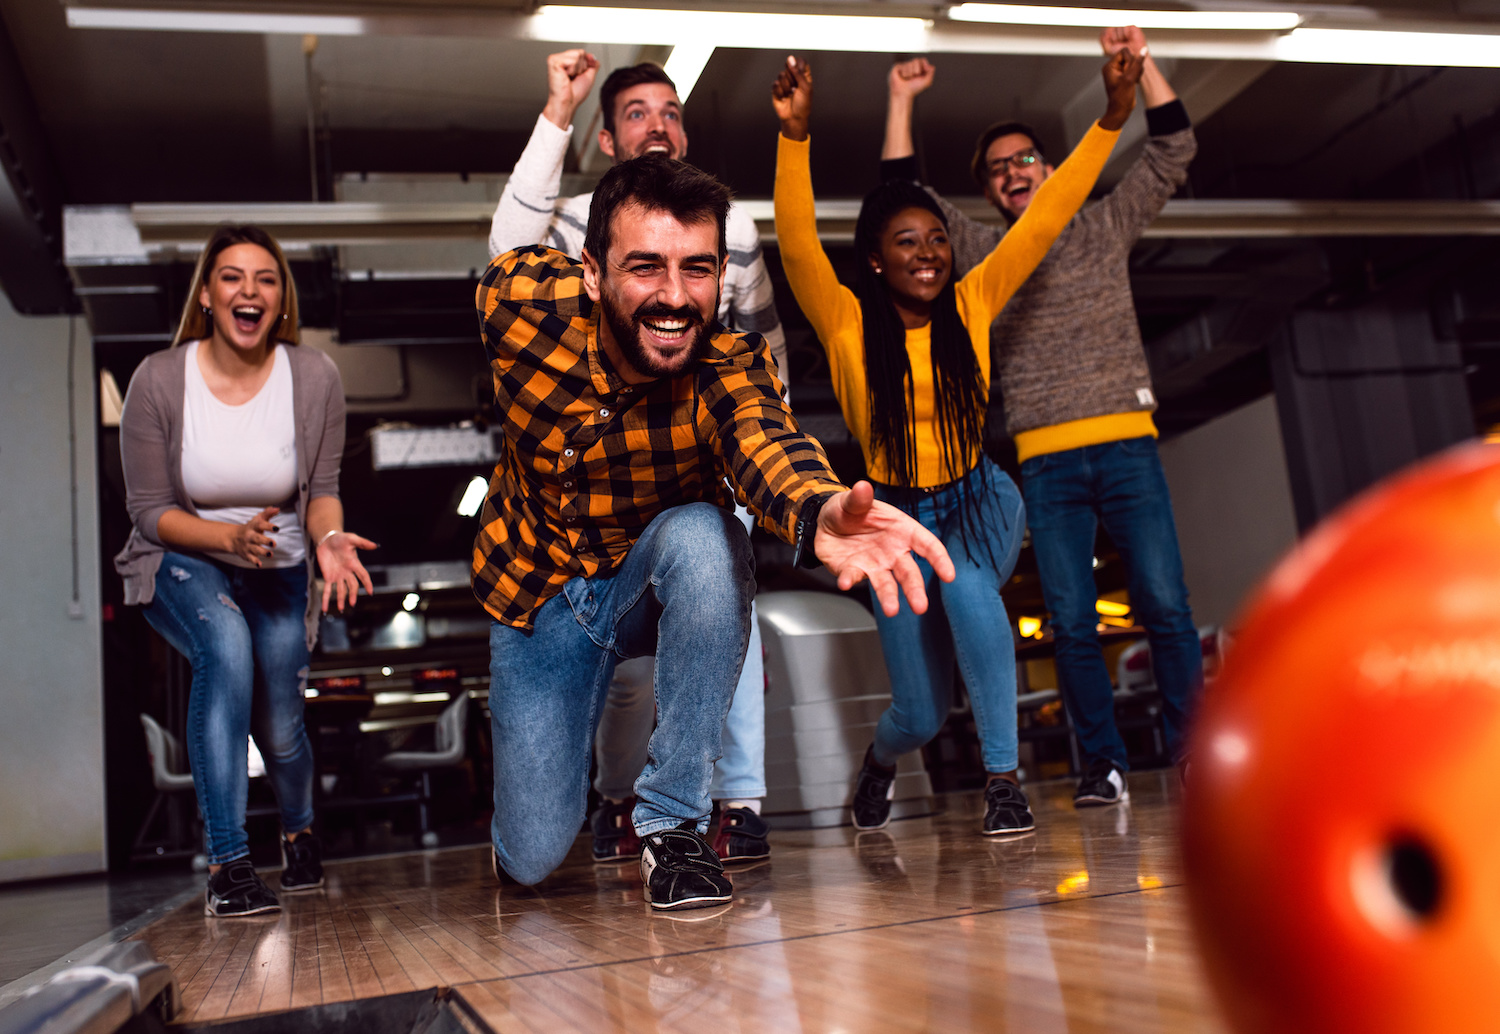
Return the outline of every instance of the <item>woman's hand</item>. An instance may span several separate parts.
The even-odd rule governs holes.
[[[266,533],[279,531],[270,519],[280,512],[278,507],[271,506],[264,509],[245,523],[237,525],[227,525],[227,542],[223,550],[261,567],[263,558],[267,557],[274,551],[275,543]]]
[[[323,539],[317,546],[317,559],[324,582],[321,606],[323,614],[328,612],[331,597],[336,593],[337,610],[341,611],[354,604],[359,588],[362,584],[369,594],[373,594],[373,586],[369,575],[357,555],[357,549],[377,549],[377,544],[361,536],[339,530]]]
[[[1106,130],[1117,131],[1123,127],[1134,107],[1137,87],[1140,81],[1144,66],[1144,55],[1130,51],[1130,47],[1124,47],[1112,55],[1101,71],[1108,96],[1107,114],[1099,120],[1099,125]]]
[[[781,123],[781,134],[793,140],[800,141],[807,139],[812,103],[812,77],[810,68],[805,60],[789,55],[786,64],[773,84],[772,90],[773,106]]]

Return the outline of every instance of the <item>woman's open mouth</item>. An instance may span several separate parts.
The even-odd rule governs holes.
[[[251,306],[237,306],[233,308],[232,313],[237,329],[244,333],[253,333],[263,318],[265,310],[259,307]]]

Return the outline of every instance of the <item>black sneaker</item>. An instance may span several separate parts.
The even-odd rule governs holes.
[[[641,852],[641,842],[633,827],[632,814],[637,799],[633,796],[620,803],[603,802],[588,818],[593,839],[592,852],[595,863],[606,864],[625,862],[635,859]]]
[[[1093,760],[1089,765],[1074,795],[1074,807],[1089,807],[1113,805],[1128,800],[1129,794],[1122,771],[1108,759],[1100,757]]]
[[[986,786],[984,794],[986,809],[982,830],[985,836],[999,836],[1029,832],[1035,829],[1035,822],[1025,793],[1020,787],[1004,779],[995,779]]]
[[[722,862],[706,841],[696,832],[692,821],[686,821],[678,827],[651,834],[643,839],[640,865],[645,899],[655,910],[673,910],[700,908],[723,904],[732,900],[733,885],[724,874]]]
[[[721,810],[718,829],[713,846],[715,852],[724,863],[746,863],[760,861],[769,857],[770,851],[768,840],[770,828],[765,819],[747,807],[738,807]]]
[[[204,911],[206,915],[214,917],[240,917],[280,911],[279,899],[260,878],[247,856],[224,864],[217,872],[210,875],[207,886]]]
[[[314,834],[307,832],[302,834],[294,841],[288,840],[284,833],[281,838],[281,848],[283,864],[280,885],[283,892],[293,892],[315,889],[324,885],[324,877],[321,859],[321,843]]]
[[[894,788],[895,769],[886,769],[874,762],[872,745],[867,750],[862,767],[858,775],[851,807],[853,824],[857,830],[871,830],[883,828],[888,824]]]

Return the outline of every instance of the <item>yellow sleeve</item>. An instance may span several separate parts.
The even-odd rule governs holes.
[[[774,193],[775,226],[784,270],[795,297],[826,349],[835,385],[855,367],[863,371],[863,342],[859,304],[853,293],[839,282],[818,237],[809,161],[810,141],[794,141],[780,135]]]
[[[1086,201],[1120,134],[1100,127],[1096,122],[1070,155],[1043,184],[1021,218],[1010,228],[989,256],[962,279],[956,287],[967,325],[988,326],[1023,282],[1040,263],[1055,240]]]

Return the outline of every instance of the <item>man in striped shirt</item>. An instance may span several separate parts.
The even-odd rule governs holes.
[[[547,63],[549,97],[528,143],[504,189],[493,220],[490,238],[490,258],[516,247],[541,243],[574,257],[580,257],[593,194],[559,198],[560,181],[576,109],[590,93],[600,64],[595,57],[580,48],[549,56]],[[601,720],[597,749],[600,807],[591,818],[596,862],[628,862],[640,852],[628,818],[634,804],[633,783],[642,770],[655,714],[652,659],[644,657],[619,665]],[[752,618],[751,636],[739,688],[725,726],[724,756],[716,768],[712,795],[721,807],[715,850],[728,862],[749,862],[769,856],[768,827],[758,814],[766,789],[764,754],[764,683],[758,627]],[[614,71],[600,88],[602,126],[597,139],[601,150],[616,162],[653,152],[684,160],[688,143],[676,88],[660,66],[648,62]],[[732,203],[725,223],[728,257],[718,310],[719,321],[732,330],[763,335],[784,385],[787,375],[785,343],[753,218]],[[739,518],[749,527],[750,515],[741,508]]]
[[[903,591],[915,612],[925,612],[927,600],[913,550],[951,581],[954,565],[939,541],[903,512],[875,501],[868,482],[846,490],[831,471],[820,446],[796,427],[762,337],[725,333],[715,320],[727,257],[723,234],[730,194],[717,180],[683,163],[650,155],[614,166],[597,189],[580,263],[538,245],[508,252],[490,263],[476,297],[506,444],[491,480],[473,558],[473,590],[492,616],[490,694],[495,780],[492,835],[496,873],[533,885],[562,863],[583,816],[594,727],[616,660],[654,654],[658,718],[632,816],[647,901],[656,909],[694,908],[727,902],[733,894],[720,860],[706,841],[711,771],[749,636],[754,579],[749,539],[729,508],[732,491],[768,529],[827,566],[845,589],[868,577],[884,610],[894,615]]]

